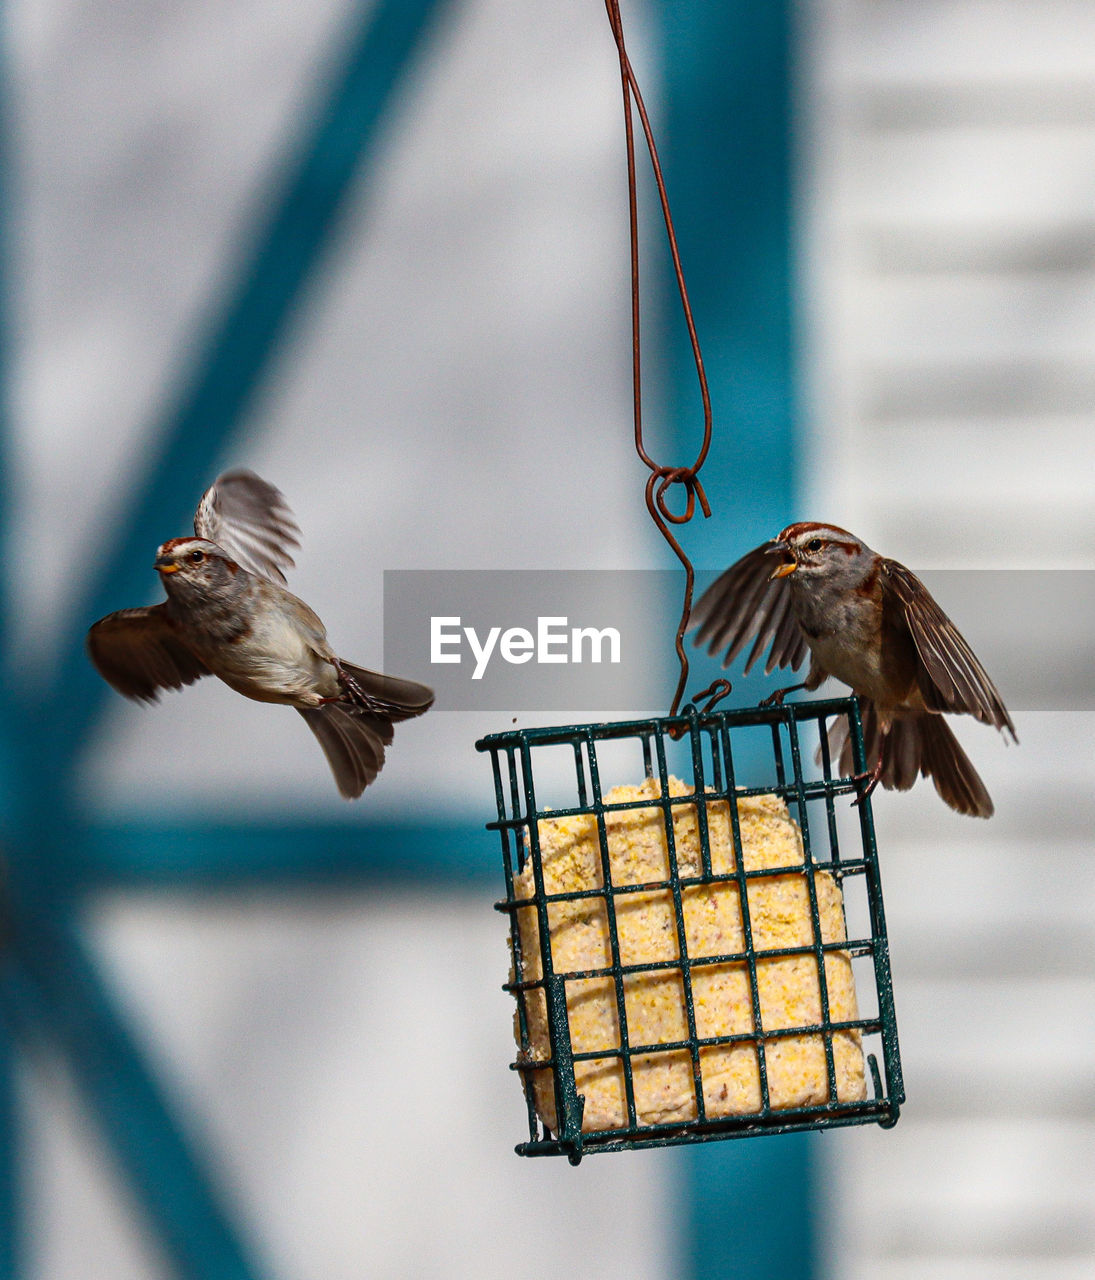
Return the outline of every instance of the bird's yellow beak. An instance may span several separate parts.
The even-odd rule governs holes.
[[[783,578],[794,572],[798,567],[796,561],[790,561],[782,564],[776,568],[770,576],[770,580]]]
[[[177,572],[179,567],[176,563],[165,561],[162,562],[158,560],[154,564],[155,569],[162,574],[168,574]]]

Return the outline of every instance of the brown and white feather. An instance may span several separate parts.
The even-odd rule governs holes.
[[[154,606],[126,609],[109,614],[91,627],[87,639],[87,648],[93,664],[106,681],[125,696],[144,701],[155,701],[162,689],[177,689],[211,673],[205,663],[179,641],[166,616],[165,604]]]
[[[291,553],[299,547],[299,529],[283,495],[277,488],[251,471],[237,470],[220,475],[201,497],[195,516],[194,525],[197,536],[220,546],[236,564],[250,571],[282,584],[286,581],[284,570],[295,566]]]
[[[901,607],[919,658],[918,683],[926,705],[934,711],[970,714],[980,721],[1009,732],[1017,742],[1014,725],[998,691],[962,635],[915,574],[894,560],[882,559],[882,590],[892,594]]]
[[[771,575],[778,562],[773,558],[778,544],[770,541],[748,553],[722,574],[704,593],[691,610],[692,626],[698,627],[695,642],[713,655],[721,653],[723,666],[728,667],[751,641],[755,641],[745,665],[745,673],[749,672],[767,647],[771,644],[765,673],[784,667],[797,670],[810,654],[807,639],[794,615],[787,583],[782,580],[772,580]]]

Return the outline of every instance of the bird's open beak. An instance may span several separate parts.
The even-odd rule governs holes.
[[[771,546],[769,553],[775,555],[781,555],[785,557],[784,562],[777,566],[770,576],[770,581],[788,576],[796,570],[797,562],[791,556],[790,550],[784,543],[776,542]]]

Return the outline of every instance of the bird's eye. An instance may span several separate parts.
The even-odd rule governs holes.
[[[819,551],[822,547],[823,544],[821,538],[812,538],[806,545],[806,550],[813,552]]]
[[[194,564],[200,563],[204,560],[205,556],[204,552],[200,550],[195,550],[190,553],[189,558],[190,562]]]

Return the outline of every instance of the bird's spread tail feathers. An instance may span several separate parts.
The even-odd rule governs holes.
[[[348,799],[358,798],[383,767],[386,746],[393,740],[393,723],[423,714],[434,702],[433,690],[416,682],[386,675],[341,662],[339,666],[346,690],[344,697],[315,708],[298,708],[326,755],[341,795]]]
[[[327,758],[340,793],[345,799],[356,799],[374,781],[384,763],[386,746],[393,740],[392,722],[382,717],[336,701],[317,708],[297,708],[317,739]]]
[[[874,703],[861,698],[861,713],[867,769],[872,769],[881,756],[880,782],[885,789],[904,790],[910,789],[919,775],[931,778],[939,795],[953,810],[970,816],[992,817],[994,805],[984,784],[943,717],[932,713],[895,720],[887,732],[882,730]],[[840,773],[847,776],[855,772],[846,718],[840,716],[829,729],[830,758],[839,762]]]

